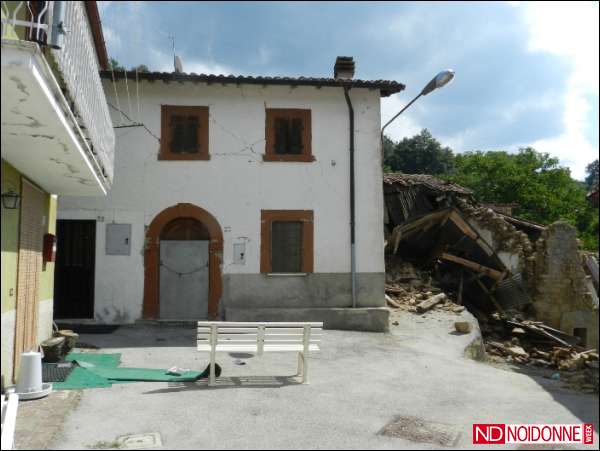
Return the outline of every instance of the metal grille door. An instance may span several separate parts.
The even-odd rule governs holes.
[[[207,319],[208,313],[209,269],[208,265],[209,259],[208,249],[209,241],[191,240],[161,240],[160,245],[160,319],[195,320]]]

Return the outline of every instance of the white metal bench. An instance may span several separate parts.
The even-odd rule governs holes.
[[[215,372],[215,358],[216,352],[234,352],[253,353],[260,355],[265,352],[298,352],[298,375],[302,377],[302,383],[308,383],[308,357],[310,352],[318,352],[322,330],[323,322],[198,322],[197,343],[197,351],[210,352],[210,368],[209,385],[214,385],[216,381]]]
[[[16,422],[19,399],[18,395],[13,393],[14,394],[1,395],[2,406],[1,417],[1,422],[2,426],[1,433],[1,450],[12,450],[14,443],[14,437]]]

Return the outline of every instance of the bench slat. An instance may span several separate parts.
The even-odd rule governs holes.
[[[265,327],[265,333],[270,333],[275,334],[282,333],[286,333],[303,334],[304,328],[299,327],[297,328],[275,328]],[[230,333],[257,333],[259,327],[251,328],[223,328],[217,327],[217,332]],[[207,327],[199,327],[197,331],[200,333],[210,333],[211,328]],[[311,329],[311,333],[320,333],[323,329],[315,327]]]
[[[249,345],[254,344],[259,345],[257,340],[231,339],[223,339],[217,338],[217,346],[221,344],[236,344]],[[268,341],[264,341],[264,345],[281,344],[303,344],[303,340],[272,340]],[[198,340],[197,343],[200,344],[210,344],[210,340]],[[309,343],[319,343],[322,341],[318,339],[311,339]]]
[[[257,345],[240,345],[218,344],[216,348],[216,352],[257,352]],[[280,344],[276,345],[269,345],[265,344],[263,351],[266,352],[301,352],[304,350],[303,345],[284,345]],[[210,345],[198,345],[196,350],[201,351],[208,352],[212,349]],[[312,344],[308,347],[310,352],[319,352],[321,348],[316,344]]]
[[[220,331],[230,333],[256,333],[258,329],[258,327],[241,328],[225,328],[217,327],[217,331]],[[204,332],[202,333],[210,332],[211,328],[210,327],[204,328],[206,327],[199,327],[197,332]]]
[[[298,334],[302,335],[304,328],[265,328],[265,334]],[[218,333],[252,333],[256,334],[258,330],[258,327],[254,328],[217,328]],[[198,333],[206,334],[210,334],[210,328],[198,328]],[[322,329],[320,328],[311,328],[311,334],[316,333],[321,333]]]
[[[274,339],[283,338],[297,339],[302,340],[305,334],[264,334],[265,339],[276,338]],[[228,334],[219,334],[220,337],[235,338],[251,338],[258,339],[258,334]],[[209,338],[210,334],[202,333],[197,335],[198,338]],[[322,334],[313,334],[311,331],[310,337],[320,337]]]
[[[282,333],[303,334],[304,328],[300,327],[296,328],[276,328],[266,327],[265,329],[265,333],[270,333],[275,334]],[[322,329],[323,328],[315,327],[311,327],[311,335],[314,333],[321,333]]]
[[[285,327],[303,327],[307,325],[312,327],[319,328],[323,327],[323,322],[214,322],[198,321],[198,327],[209,327],[215,325],[220,328],[231,327],[253,327],[262,326],[270,328]]]

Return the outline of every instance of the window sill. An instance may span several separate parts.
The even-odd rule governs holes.
[[[312,154],[292,155],[263,154],[263,161],[274,162],[312,162],[316,160]]]
[[[267,278],[268,277],[303,277],[308,276],[309,273],[266,273]]]
[[[159,154],[158,159],[160,161],[206,161],[210,160],[210,154],[203,154],[191,156],[190,154],[179,156],[167,155]]]

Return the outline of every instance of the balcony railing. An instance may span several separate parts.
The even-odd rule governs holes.
[[[76,123],[75,127],[83,139],[83,145],[88,147],[101,175],[111,183],[113,177],[115,136],[106,100],[99,75],[99,64],[91,28],[84,1],[45,1],[30,2],[2,1],[2,39],[18,39],[36,42],[41,46],[50,48],[46,54],[59,82],[63,87],[63,92],[69,104]]]

